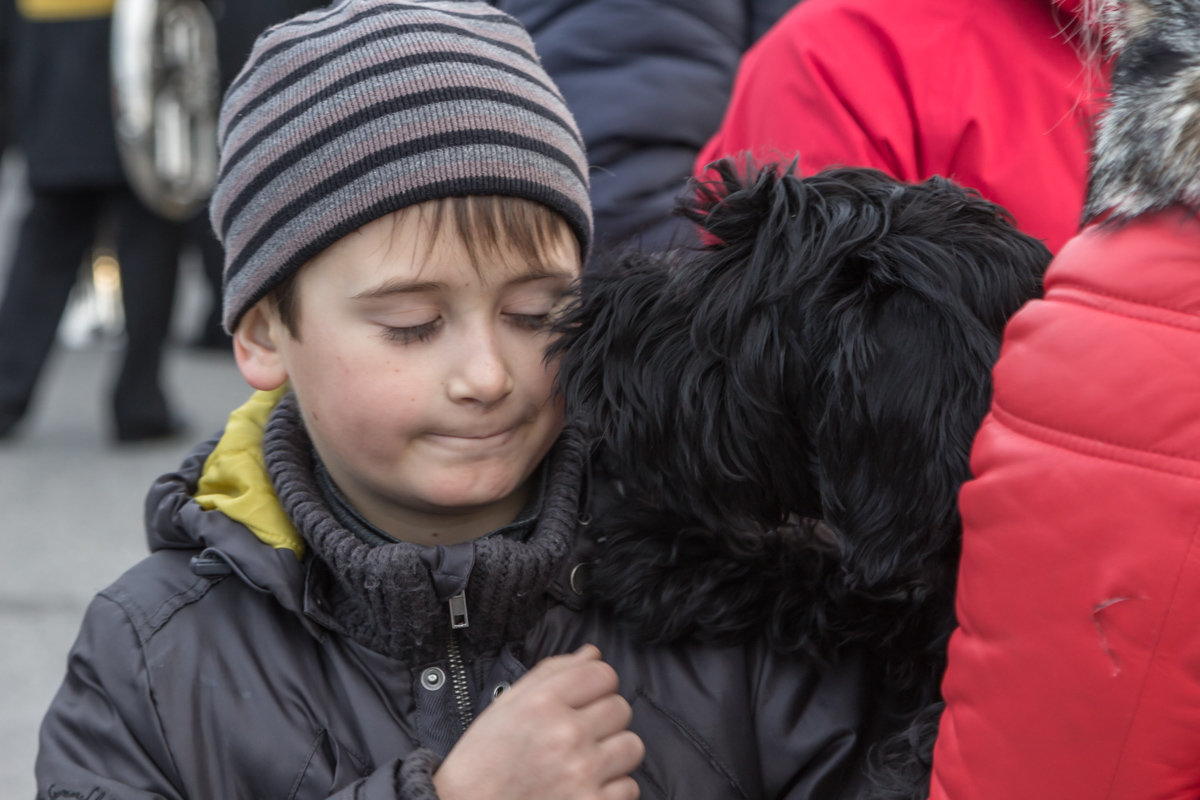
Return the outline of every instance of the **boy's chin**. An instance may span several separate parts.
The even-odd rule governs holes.
[[[487,480],[465,481],[450,485],[431,487],[419,493],[420,504],[430,513],[451,514],[469,514],[477,511],[509,502],[524,489],[529,477],[509,473],[503,476],[496,476]]]

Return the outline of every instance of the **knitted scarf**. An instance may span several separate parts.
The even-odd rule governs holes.
[[[308,590],[318,608],[328,609],[325,624],[371,649],[411,664],[435,660],[444,655],[449,631],[448,598],[440,595],[426,546],[403,542],[370,544],[338,522],[317,483],[312,447],[293,394],[279,402],[269,421],[263,439],[264,461],[282,507],[313,551]],[[568,431],[552,449],[542,514],[531,536],[524,542],[501,536],[484,537],[466,545],[474,548],[474,561],[465,590],[471,624],[457,632],[464,651],[477,654],[493,652],[504,644],[519,641],[552,604],[570,599],[560,588],[562,577],[572,566],[586,448]]]

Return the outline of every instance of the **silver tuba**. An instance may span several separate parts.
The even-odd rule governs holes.
[[[215,25],[212,15],[201,0],[116,0],[113,12],[111,58],[116,136],[120,158],[131,186],[146,205],[168,219],[183,220],[205,206],[216,179],[217,165],[216,127],[220,98]]]

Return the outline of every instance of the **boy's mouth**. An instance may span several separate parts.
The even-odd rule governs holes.
[[[491,429],[479,431],[459,431],[448,433],[434,433],[428,434],[433,440],[452,445],[459,443],[464,446],[500,445],[508,442],[515,433],[519,425],[515,424],[501,429]]]

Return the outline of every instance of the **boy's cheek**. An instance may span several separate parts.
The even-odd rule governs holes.
[[[565,406],[561,392],[558,391],[558,379],[561,361],[561,357],[552,360],[545,364],[546,387],[547,403],[552,405],[561,416],[565,412]]]
[[[550,408],[550,412],[553,416],[553,422],[555,430],[561,431],[565,423],[565,404],[561,395],[557,392],[552,391],[550,396],[547,401]]]

